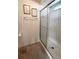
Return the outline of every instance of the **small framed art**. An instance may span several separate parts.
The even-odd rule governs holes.
[[[28,5],[24,4],[23,7],[24,14],[30,14],[30,5]]]
[[[38,13],[38,12],[36,8],[32,8],[32,15],[33,17],[37,17]]]

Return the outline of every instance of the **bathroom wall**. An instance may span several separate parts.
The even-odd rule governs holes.
[[[18,12],[19,10],[18,15],[18,32],[19,30],[18,34],[22,33],[21,34],[21,37],[19,37],[18,42],[19,47],[25,46],[31,44],[38,42],[39,42],[39,6],[41,6],[37,3],[31,0],[19,0],[18,3],[19,1],[18,8],[19,6]],[[23,11],[23,4],[30,5],[30,8],[37,8],[38,10],[38,16],[37,17],[33,17],[30,15],[24,14]],[[30,11],[31,11],[31,10],[30,9]]]

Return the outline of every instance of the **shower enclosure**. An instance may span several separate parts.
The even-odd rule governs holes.
[[[57,0],[53,2],[52,3],[42,10],[40,12],[40,19],[41,17],[40,24],[40,37],[41,41],[49,52],[52,56],[54,59],[61,59],[61,9],[60,4],[61,6],[61,1],[59,0]]]

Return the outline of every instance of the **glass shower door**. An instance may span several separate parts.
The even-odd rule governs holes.
[[[46,11],[48,11],[46,7],[42,12],[41,10],[41,23],[40,21],[41,24],[40,25],[41,29],[40,27],[41,36],[40,34],[41,37],[40,38],[43,43],[45,46],[46,48],[47,46],[47,34],[48,24],[47,26],[48,20],[48,12]]]
[[[61,59],[61,7],[60,9],[61,1],[60,0],[56,0],[56,1],[52,3],[44,9],[41,11],[41,16],[40,29],[40,37],[41,41],[47,49],[51,55],[52,55],[54,59]]]
[[[48,17],[49,20],[48,25],[48,30],[47,43],[47,48],[50,53],[54,58],[55,59],[61,59],[61,12],[60,3],[62,2],[58,1],[57,3],[53,4],[50,6],[49,5],[49,9],[47,10],[49,10]]]

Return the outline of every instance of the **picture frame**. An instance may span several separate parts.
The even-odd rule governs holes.
[[[38,13],[38,12],[36,8],[32,8],[32,15],[33,17],[37,17]]]
[[[24,4],[23,7],[24,14],[30,14],[30,5],[28,5]]]

